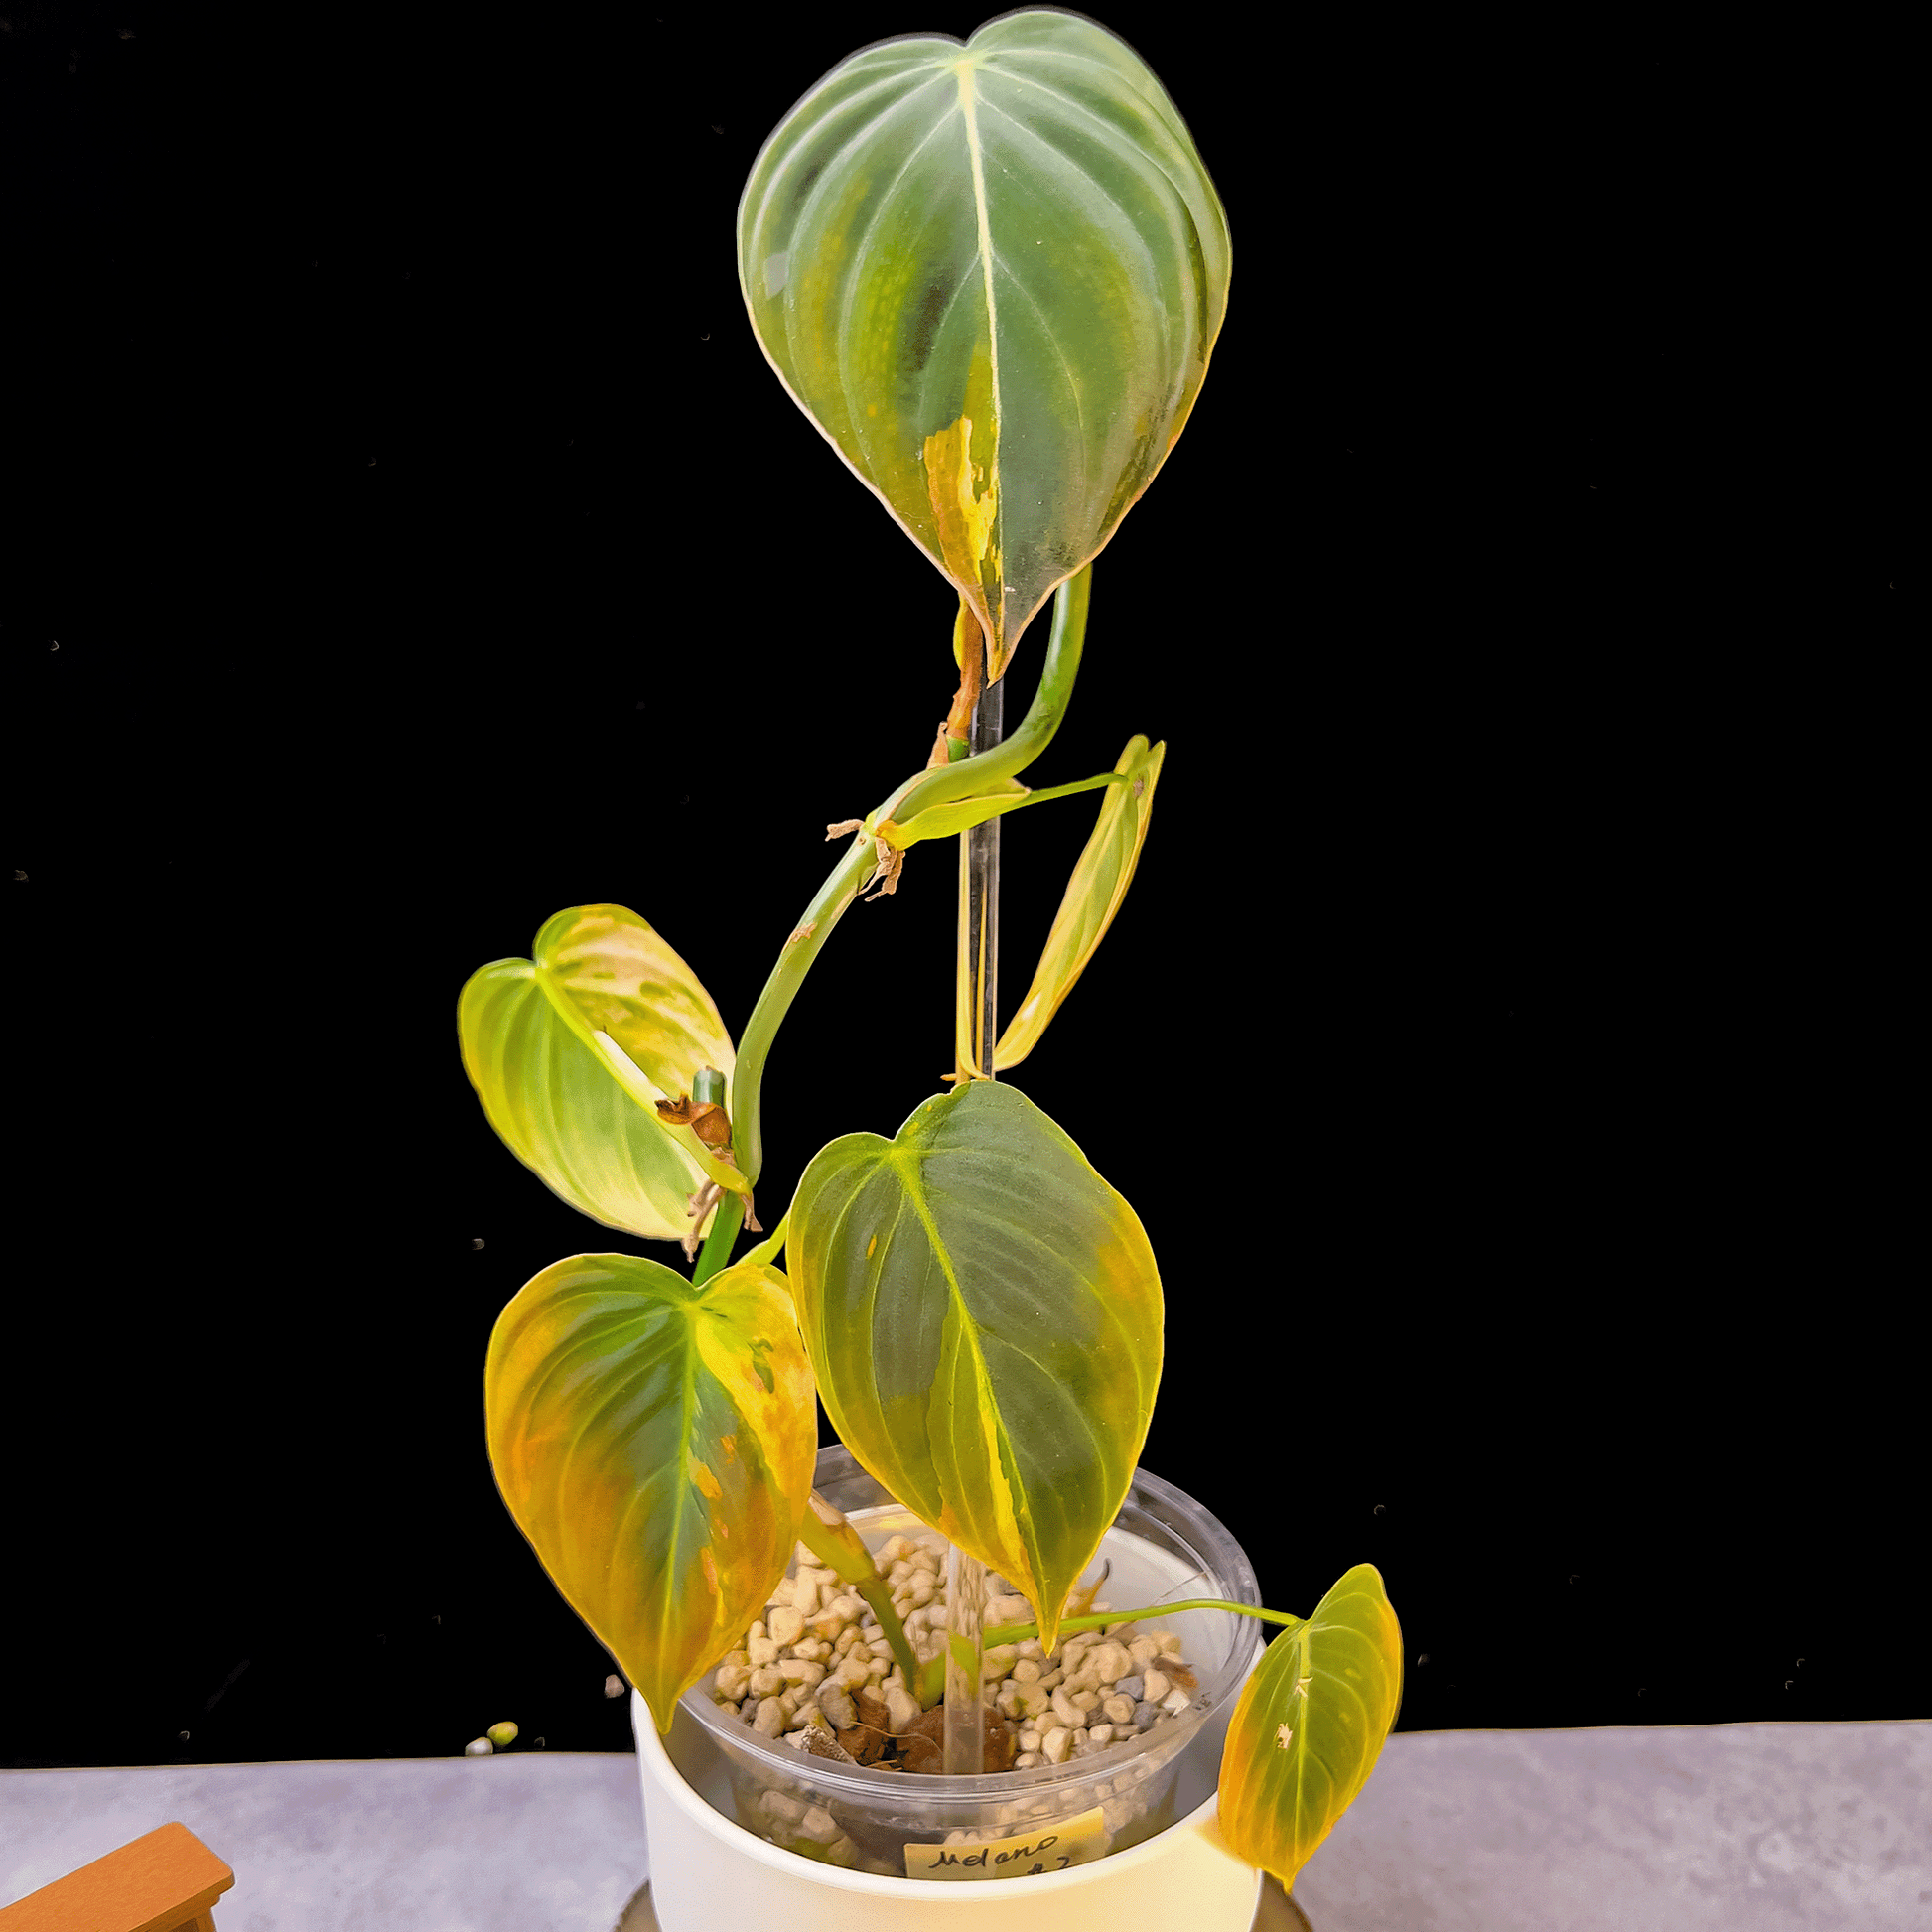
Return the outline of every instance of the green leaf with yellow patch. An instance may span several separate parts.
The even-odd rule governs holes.
[[[1218,1825],[1233,1850],[1244,1860],[1274,1874],[1287,1889],[1366,1782],[1399,1711],[1403,1682],[1402,1634],[1378,1570],[1364,1563],[1351,1569],[1332,1587],[1310,1618],[1274,1639],[1240,1695],[1225,1741],[1219,1783]]]
[[[1150,748],[1146,737],[1138,735],[1129,742],[1114,770],[1126,782],[1108,787],[1092,834],[1073,871],[1029,989],[996,1045],[995,1070],[1016,1066],[1030,1053],[1088,963],[1119,910],[1133,877],[1149,825],[1155,789],[1165,756],[1165,743]]]
[[[1067,1596],[1121,1507],[1149,1425],[1163,1358],[1163,1295],[1151,1248],[1137,1215],[1047,1116],[1013,1087],[975,1080],[922,1105],[892,1140],[861,1133],[834,1140],[810,1162],[792,1202],[787,1249],[801,1327],[828,1417],[854,1457],[901,1503],[1015,1585],[1033,1605],[1049,1650]]]
[[[783,1274],[769,1267],[740,1262],[697,1287],[654,1260],[621,1255],[580,1255],[553,1265],[529,1281],[504,1310],[491,1335],[485,1373],[486,1429],[490,1463],[504,1501],[557,1587],[643,1694],[661,1730],[668,1730],[677,1699],[758,1616],[785,1570],[811,1488],[817,1447],[813,1386]]]
[[[1155,75],[1124,42],[1089,20],[1037,10],[1004,16],[962,42],[933,35],[891,40],[851,56],[804,96],[763,144],[741,199],[737,230],[741,285],[759,342],[794,400],[957,589],[988,639],[988,675],[998,678],[1046,596],[1100,551],[1165,460],[1193,407],[1225,311],[1231,263],[1226,215],[1184,123]]]

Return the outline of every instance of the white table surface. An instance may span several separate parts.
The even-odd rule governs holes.
[[[1798,1927],[1863,1932],[1927,1932],[1932,1926],[1932,1722],[1405,1733],[1392,1738],[1370,1783],[1302,1875],[1295,1893],[1316,1932],[1779,1932]],[[630,1755],[527,1752],[496,1757],[0,1772],[0,1904],[12,1901],[169,1820],[185,1823],[238,1874],[215,1914],[219,1932],[613,1932],[648,1872],[635,1762]]]

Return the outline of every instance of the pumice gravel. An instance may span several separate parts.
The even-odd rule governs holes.
[[[716,1706],[769,1738],[804,1752],[883,1770],[932,1775],[941,1769],[943,1709],[921,1712],[870,1608],[801,1543],[764,1613],[715,1668],[708,1691]],[[1143,1621],[1072,1633],[1049,1656],[1035,1638],[985,1649],[982,1696],[988,1708],[986,1769],[1021,1771],[1142,1746],[1146,1733],[1192,1709],[1197,1683],[1177,1635]],[[874,1554],[876,1572],[886,1580],[913,1650],[923,1664],[943,1650],[948,1608],[943,1538],[894,1535]],[[985,1625],[1032,1621],[1031,1605],[990,1577],[982,1613]],[[793,1830],[833,1825],[801,1814]]]

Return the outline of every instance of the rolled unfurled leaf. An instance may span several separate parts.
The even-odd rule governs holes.
[[[1163,463],[1192,407],[1226,309],[1230,259],[1226,215],[1182,119],[1155,76],[1125,43],[1092,22],[1061,13],[1019,12],[987,24],[966,43],[928,35],[881,43],[846,60],[800,100],[763,145],[742,197],[737,229],[741,285],[759,341],[795,401],[958,590],[987,638],[988,675],[997,678],[1044,598],[1099,551]]]
[[[809,1165],[792,1203],[788,1251],[800,1322],[828,1417],[854,1457],[897,1499],[1027,1595],[1050,1650],[1065,1598],[1120,1509],[1149,1425],[1162,1359],[1163,1302],[1152,1250],[1136,1214],[1057,1126],[1015,1088],[977,1080],[922,1105],[892,1140],[860,1133],[832,1141]]]
[[[785,1570],[811,1487],[816,1450],[814,1392],[784,1277],[774,1269],[740,1263],[696,1287],[656,1261],[621,1255],[582,1255],[557,1263],[531,1280],[506,1307],[492,1333],[484,1378],[490,1462],[505,1503],[559,1589],[646,1699],[660,1729],[668,1729],[677,1698],[758,1614]]]
[[[1107,787],[1094,830],[1075,867],[1054,919],[1030,988],[997,1044],[995,1068],[1002,1071],[1025,1060],[1088,963],[1118,911],[1132,880],[1150,820],[1155,789],[1165,755],[1165,742],[1150,749],[1146,737],[1138,735],[1129,742],[1114,769],[1129,782]]]
[[[1325,1595],[1309,1620],[1276,1637],[1241,1693],[1226,1736],[1219,1783],[1220,1828],[1237,1855],[1274,1874],[1286,1889],[1367,1781],[1400,1707],[1403,1677],[1402,1635],[1378,1571],[1365,1563],[1349,1570]]]
[[[546,923],[535,944],[536,958],[496,961],[471,977],[460,1000],[459,1026],[464,1064],[491,1124],[510,1149],[561,1197],[600,1223],[652,1239],[684,1239],[694,1232],[688,1200],[708,1176],[730,1185],[733,1173],[688,1122],[662,1121],[654,1111],[657,1099],[695,1086],[700,1070],[733,1065],[732,1042],[707,992],[685,964],[642,919],[621,906],[575,907]]]

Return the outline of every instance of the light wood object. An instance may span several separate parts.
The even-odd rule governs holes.
[[[0,1932],[215,1932],[212,1904],[235,1883],[233,1871],[179,1822],[169,1823],[0,1910]]]

